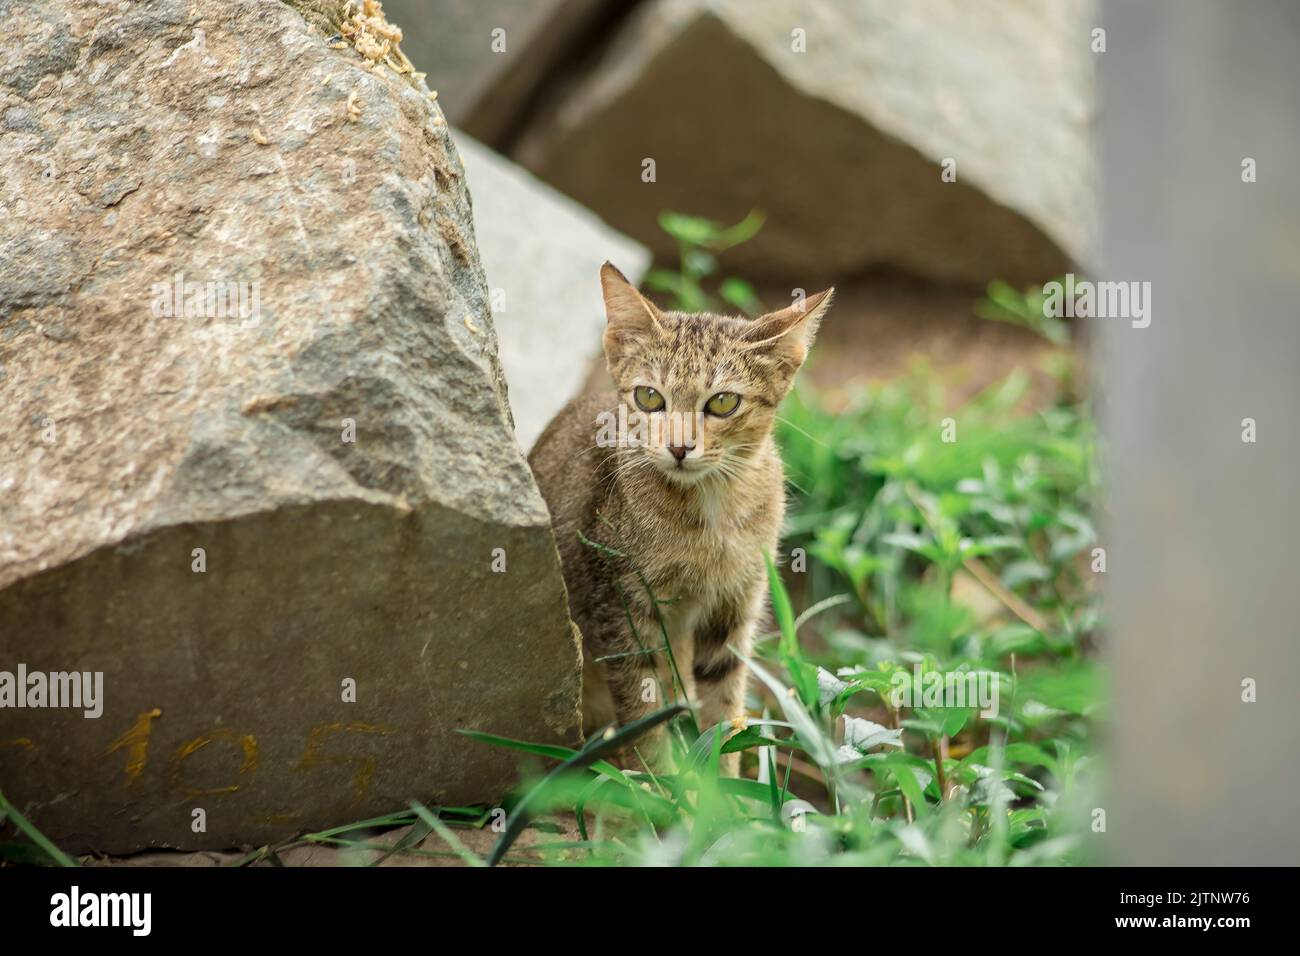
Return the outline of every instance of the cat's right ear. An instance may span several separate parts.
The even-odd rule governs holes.
[[[604,342],[607,359],[613,365],[630,340],[660,331],[662,327],[662,314],[656,306],[643,296],[639,292],[616,267],[607,262],[602,266],[600,275],[607,320]]]

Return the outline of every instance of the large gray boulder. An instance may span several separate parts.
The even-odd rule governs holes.
[[[581,390],[594,364],[602,354],[602,335],[606,324],[599,277],[601,263],[612,260],[634,281],[638,281],[651,262],[647,249],[609,228],[599,218],[465,134],[453,131],[474,201],[475,231],[490,291],[494,325],[498,333],[500,361],[507,380],[517,440],[526,453],[555,414]]]
[[[462,167],[442,116],[423,85],[383,64],[381,34],[327,44],[342,4],[301,0],[313,27],[291,6],[259,0],[172,0],[86,5],[73,0],[21,0],[7,4],[0,55],[0,429],[0,704],[18,671],[102,673],[102,699],[92,707],[0,709],[0,788],[28,817],[69,850],[242,846],[398,809],[412,799],[447,805],[496,800],[514,778],[515,757],[455,733],[459,727],[567,744],[578,741],[579,658],[546,509],[515,442]]]
[[[1089,0],[852,0],[792,3],[787,0],[654,0],[639,7],[590,69],[536,113],[512,152],[523,164],[665,258],[675,256],[675,246],[656,227],[656,213],[667,208],[735,222],[756,206],[768,213],[768,224],[757,238],[728,254],[729,264],[754,274],[794,279],[801,285],[881,266],[944,280],[982,282],[995,276],[1026,283],[1093,259],[1095,195],[1090,131],[1093,115],[1092,6]],[[955,160],[955,182],[943,181],[946,159]],[[646,159],[655,161],[654,182],[643,181]]]

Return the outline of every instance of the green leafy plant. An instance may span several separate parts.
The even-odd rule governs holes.
[[[1062,319],[1050,314],[1046,307],[1047,296],[1040,287],[1028,287],[1022,291],[1017,290],[1007,282],[995,279],[988,284],[985,296],[976,302],[975,308],[976,314],[985,319],[1021,326],[1035,332],[1054,344],[1062,346],[1068,345],[1071,340],[1070,325]]]
[[[659,215],[659,226],[678,243],[679,265],[677,270],[657,268],[651,270],[645,280],[648,289],[671,296],[670,308],[693,312],[719,311],[719,301],[705,290],[704,283],[713,277],[718,268],[718,255],[752,238],[762,227],[765,215],[754,209],[739,223],[726,227],[708,219],[667,211]],[[763,312],[762,304],[752,286],[744,280],[733,276],[720,279],[718,294],[721,300],[751,316]]]
[[[529,848],[550,863],[576,865],[671,863],[708,865],[923,864],[991,865],[1084,862],[1095,769],[1092,741],[1104,698],[1102,675],[1088,648],[1100,624],[1093,558],[1097,473],[1092,421],[1085,406],[1063,405],[1026,416],[1016,410],[1026,382],[1017,375],[944,416],[928,375],[918,370],[912,377],[868,393],[853,407],[828,409],[804,389],[785,405],[780,437],[795,494],[784,557],[805,553],[808,570],[779,572],[776,556],[766,557],[775,631],[760,637],[747,666],[754,676],[749,712],[764,715],[698,729],[663,710],[655,717],[676,722],[674,771],[620,770],[567,751],[560,768],[520,786],[511,819],[547,812],[557,819],[570,815],[582,839],[538,843]],[[923,684],[975,686],[981,680],[997,688],[996,709],[927,696]],[[746,754],[742,779],[718,776],[720,754]],[[944,442],[941,417],[954,418],[958,440]],[[490,743],[524,749],[525,743],[495,740]]]

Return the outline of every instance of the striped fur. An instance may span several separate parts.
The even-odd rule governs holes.
[[[783,469],[772,435],[776,412],[806,354],[833,290],[809,298],[806,303],[755,320],[659,311],[607,263],[601,274],[607,312],[606,361],[618,393],[579,397],[560,412],[544,432],[529,458],[552,517],[573,617],[584,637],[584,727],[588,733],[614,721],[622,725],[660,708],[684,693],[695,703],[701,729],[743,715],[745,672],[732,651],[746,655],[765,605],[764,550],[776,555],[784,508]],[[634,389],[647,385],[664,397],[667,412],[696,413],[719,391],[741,395],[739,406],[727,417],[706,415],[680,463],[668,448],[669,435],[640,447],[602,447],[597,443],[602,413],[617,415],[619,403],[635,410]],[[645,759],[662,764],[662,738],[639,749]],[[739,755],[728,755],[728,770],[735,772]]]

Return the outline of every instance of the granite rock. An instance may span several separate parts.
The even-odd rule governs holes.
[[[70,852],[254,845],[404,807],[411,798],[441,805],[496,801],[514,780],[516,757],[456,733],[459,727],[563,744],[579,740],[580,661],[546,510],[515,441],[462,166],[442,115],[422,82],[366,60],[348,40],[329,42],[329,0],[155,0],[87,4],[69,0],[19,0],[5,4],[7,33],[0,55],[0,445],[0,671],[102,673],[102,714],[88,719],[81,708],[0,709],[0,786],[21,811]]]

